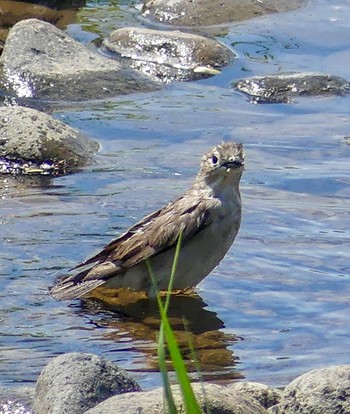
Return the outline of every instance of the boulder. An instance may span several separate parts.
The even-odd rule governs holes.
[[[278,414],[343,414],[350,413],[350,365],[342,366],[335,366],[314,370],[306,373],[293,380],[284,390],[280,403],[272,412]]]
[[[116,30],[108,37],[103,40],[103,47],[123,58],[127,58],[131,67],[141,70],[146,74],[150,74],[155,78],[167,81],[175,79],[178,80],[193,80],[218,73],[217,69],[219,69],[229,64],[235,56],[231,50],[213,39],[198,35],[179,31],[163,31],[144,28],[130,27]]]
[[[261,76],[244,79],[233,83],[233,87],[249,96],[251,102],[256,103],[287,103],[292,102],[292,98],[298,96],[315,96],[344,95],[350,92],[350,83],[346,79],[328,74],[316,73],[304,73],[283,72],[267,76]]]
[[[19,107],[0,107],[0,173],[8,173],[13,174],[22,173],[26,174],[35,173],[52,173],[69,171],[83,166],[92,161],[94,152],[98,150],[99,146],[97,142],[87,138],[74,129],[44,113],[33,109],[17,106]]]
[[[233,22],[245,20],[272,13],[283,12],[296,9],[307,3],[303,0],[266,0],[262,1],[256,0],[190,0],[145,0],[142,10],[143,15],[151,20],[155,20],[164,23],[179,26],[206,26]]]
[[[192,386],[198,402],[203,413],[228,414],[267,414],[267,411],[253,398],[247,397],[243,394],[230,390],[223,386],[207,383],[194,383]],[[163,414],[165,405],[163,388],[159,388],[151,391],[139,393],[132,393],[125,395],[120,395],[107,400],[86,412],[86,414],[122,414],[129,413],[156,414]],[[185,412],[180,389],[177,385],[172,387],[173,394],[175,403],[177,407],[177,412]]]
[[[0,61],[0,86],[7,94],[22,98],[36,98],[48,100],[79,101],[89,99],[100,99],[130,93],[154,90],[159,88],[159,84],[116,61],[107,58],[85,47],[51,24],[35,19],[29,19],[18,22],[9,32]]]
[[[254,382],[233,382],[227,386],[227,389],[237,393],[238,392],[247,397],[251,397],[258,401],[263,407],[267,409],[277,404],[281,397],[282,393],[279,389],[271,388],[266,385]]]
[[[141,390],[137,383],[110,361],[96,355],[81,353],[68,353],[53,359],[43,370],[38,379],[35,392],[33,408],[36,414],[56,414],[69,413],[80,414],[104,400],[116,394],[124,393],[137,392]],[[124,410],[123,414],[128,411]]]

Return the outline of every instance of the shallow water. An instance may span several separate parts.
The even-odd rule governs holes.
[[[313,1],[301,10],[221,27],[221,41],[234,48],[238,59],[217,77],[193,83],[174,83],[155,93],[129,95],[104,102],[91,102],[79,108],[56,108],[53,115],[101,142],[102,147],[96,164],[77,174],[53,179],[37,178],[29,188],[19,180],[16,187],[3,177],[0,210],[1,231],[3,240],[0,279],[0,371],[3,385],[33,384],[42,368],[52,356],[65,352],[82,351],[104,355],[132,373],[145,389],[161,384],[154,357],[156,322],[154,307],[148,303],[118,309],[96,303],[56,302],[47,297],[47,289],[57,273],[63,272],[90,255],[142,216],[175,197],[190,184],[197,171],[201,153],[224,138],[243,142],[246,152],[246,170],[242,179],[243,219],[239,235],[223,262],[197,289],[200,298],[174,298],[174,317],[187,316],[194,341],[204,348],[199,354],[205,376],[217,380],[241,377],[281,387],[306,370],[328,365],[349,363],[350,327],[348,305],[350,297],[349,275],[350,263],[350,147],[343,138],[350,134],[350,97],[296,98],[293,104],[253,105],[242,95],[229,89],[230,82],[243,77],[293,70],[326,72],[350,79],[350,1]],[[136,9],[124,1],[119,8],[106,2],[92,2],[79,12],[79,22],[67,28],[70,34],[85,43],[127,24],[141,24]],[[176,327],[181,338],[183,328],[179,322]]]

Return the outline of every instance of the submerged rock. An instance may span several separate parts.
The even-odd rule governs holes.
[[[24,387],[12,387],[6,388],[0,387],[0,414],[34,414],[31,408],[32,404],[32,400],[34,393],[34,388]]]
[[[137,383],[110,361],[96,355],[83,353],[68,353],[53,359],[45,368],[40,375],[38,379],[35,392],[33,408],[37,414],[42,414],[55,413],[59,414],[68,413],[81,414],[90,408],[110,397],[122,393],[137,392],[141,390]],[[128,412],[125,409],[123,413]]]
[[[190,1],[186,0],[145,0],[142,10],[143,15],[150,19],[173,25],[182,26],[206,26],[245,20],[259,16],[279,12],[283,12],[296,9],[305,4],[305,0],[266,0],[262,1],[256,0],[194,0]]]
[[[209,76],[218,73],[217,69],[219,69],[229,64],[235,56],[229,49],[213,39],[189,33],[178,31],[162,31],[143,28],[131,27],[119,29],[115,31],[103,41],[103,45],[108,51],[116,53],[122,58],[129,58],[129,65],[155,78],[165,81],[174,80],[193,80]]]
[[[80,167],[92,161],[93,155],[99,148],[98,143],[85,137],[74,129],[44,113],[33,109],[22,107],[0,107],[0,173],[19,174],[35,174],[62,173]]]
[[[31,410],[20,402],[18,401],[12,400],[9,400],[5,401],[1,401],[0,404],[0,413],[3,414],[34,414]]]
[[[4,90],[6,94],[22,98],[36,98],[48,100],[56,100],[79,101],[89,99],[96,99],[136,92],[148,91],[158,89],[159,85],[148,78],[116,61],[109,59],[90,50],[52,25],[35,19],[28,19],[17,23],[9,32],[0,61],[0,88]]]
[[[248,95],[252,103],[287,103],[292,102],[292,97],[299,96],[316,96],[339,95],[344,95],[350,92],[350,82],[343,78],[327,74],[317,73],[303,73],[283,72],[267,76],[254,77],[234,82],[232,86]]]
[[[21,174],[13,175],[0,173],[0,198],[3,200],[12,198],[23,197],[23,195],[28,194],[28,189],[32,190],[34,188],[38,189],[39,192],[42,189],[51,187],[53,183],[54,175],[42,174]],[[7,397],[7,400],[11,399]]]

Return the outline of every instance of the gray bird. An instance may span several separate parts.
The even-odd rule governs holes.
[[[158,290],[167,290],[176,246],[179,235],[182,230],[182,242],[179,260],[174,282],[173,290],[181,290],[194,287],[210,273],[221,261],[232,244],[240,227],[241,217],[241,199],[239,189],[239,183],[244,167],[243,145],[232,142],[223,142],[210,150],[202,157],[200,170],[192,186],[181,196],[164,207],[148,215],[106,246],[99,253],[82,263],[72,270],[83,268],[79,273],[61,277],[50,290],[51,296],[59,300],[66,300],[80,298],[100,286],[117,289],[124,288],[136,291],[145,291],[150,295],[153,290],[152,283],[146,263],[148,259],[155,277]]]

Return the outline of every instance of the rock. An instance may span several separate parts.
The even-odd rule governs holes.
[[[62,2],[57,8],[58,5],[51,1],[44,5],[45,2],[39,2],[42,4],[37,4],[33,7],[32,2],[19,1],[15,0],[8,0],[1,3],[0,27],[11,27],[18,22],[25,19],[34,18],[34,17],[51,23],[56,25],[59,27],[63,27],[70,23],[72,23],[76,21],[77,10],[79,6],[78,1],[74,5],[67,2],[64,8]],[[83,6],[84,0],[79,0],[80,6]]]
[[[233,382],[226,387],[236,393],[237,392],[243,395],[251,397],[258,401],[260,405],[267,409],[277,404],[280,400],[282,393],[281,391],[277,389],[271,388],[263,384],[252,382]]]
[[[335,366],[314,370],[300,376],[291,382],[284,390],[280,403],[272,412],[280,414],[345,414],[350,413],[350,365],[345,366]]]
[[[51,23],[58,27],[63,28],[72,23],[76,22],[76,16],[79,5],[83,6],[84,0],[69,2],[58,1],[60,0],[46,2],[46,6],[44,6],[44,0],[34,6],[29,2],[13,0],[1,1],[0,26],[0,50],[5,42],[10,27],[17,23],[18,21],[34,17]],[[54,3],[61,3],[55,5]],[[68,3],[75,3],[74,5]]]
[[[235,392],[225,387],[214,384],[204,383],[194,383],[192,386],[203,413],[228,414],[267,414],[267,412],[255,399],[247,397],[241,393]],[[164,414],[164,391],[161,387],[152,391],[137,393],[132,393],[125,395],[120,395],[107,400],[86,412],[86,414],[123,414],[127,413],[160,414]],[[182,401],[181,392],[178,386],[173,386],[172,389],[176,406],[179,412],[185,412]]]
[[[159,84],[114,60],[109,59],[90,50],[52,25],[36,19],[28,19],[17,23],[9,32],[0,61],[0,86],[7,94],[22,98],[36,98],[50,100],[79,101],[89,99],[96,99],[136,92],[155,90],[159,88]]]
[[[177,0],[145,0],[142,10],[143,15],[150,19],[173,25],[182,26],[205,26],[240,21],[276,12],[282,12],[296,9],[307,3],[303,0],[266,0],[262,1],[254,0],[246,0],[243,2],[240,0]]]
[[[11,400],[7,400],[5,401],[1,401],[0,404],[0,413],[3,414],[34,414],[31,410],[20,402]]]
[[[229,49],[213,39],[189,33],[178,31],[164,31],[133,27],[119,29],[115,31],[103,41],[103,46],[109,51],[116,53],[124,58],[129,58],[131,67],[141,70],[146,74],[150,74],[155,78],[163,80],[193,80],[217,73],[217,69],[227,65],[232,61],[235,56]]]
[[[287,103],[292,101],[290,97],[299,96],[305,96],[344,95],[350,91],[350,82],[340,77],[327,74],[317,73],[303,73],[284,72],[266,76],[254,77],[234,82],[232,86],[250,96],[251,103]]]
[[[10,388],[0,387],[0,414],[31,414],[33,413],[31,409],[32,401],[34,390],[33,388],[26,387]]]
[[[82,166],[92,161],[93,153],[97,151],[99,146],[95,141],[88,139],[72,128],[44,113],[33,109],[22,107],[0,107],[0,173],[9,173],[13,174],[20,173],[53,173],[57,170],[68,171]]]
[[[60,356],[52,360],[43,370],[38,379],[35,392],[33,408],[37,414],[55,414],[69,413],[80,414],[104,400],[114,395],[122,393],[127,393],[140,391],[138,384],[133,380],[123,371],[118,369],[116,365],[99,356],[81,353],[68,353]],[[123,410],[123,414],[127,411]]]

